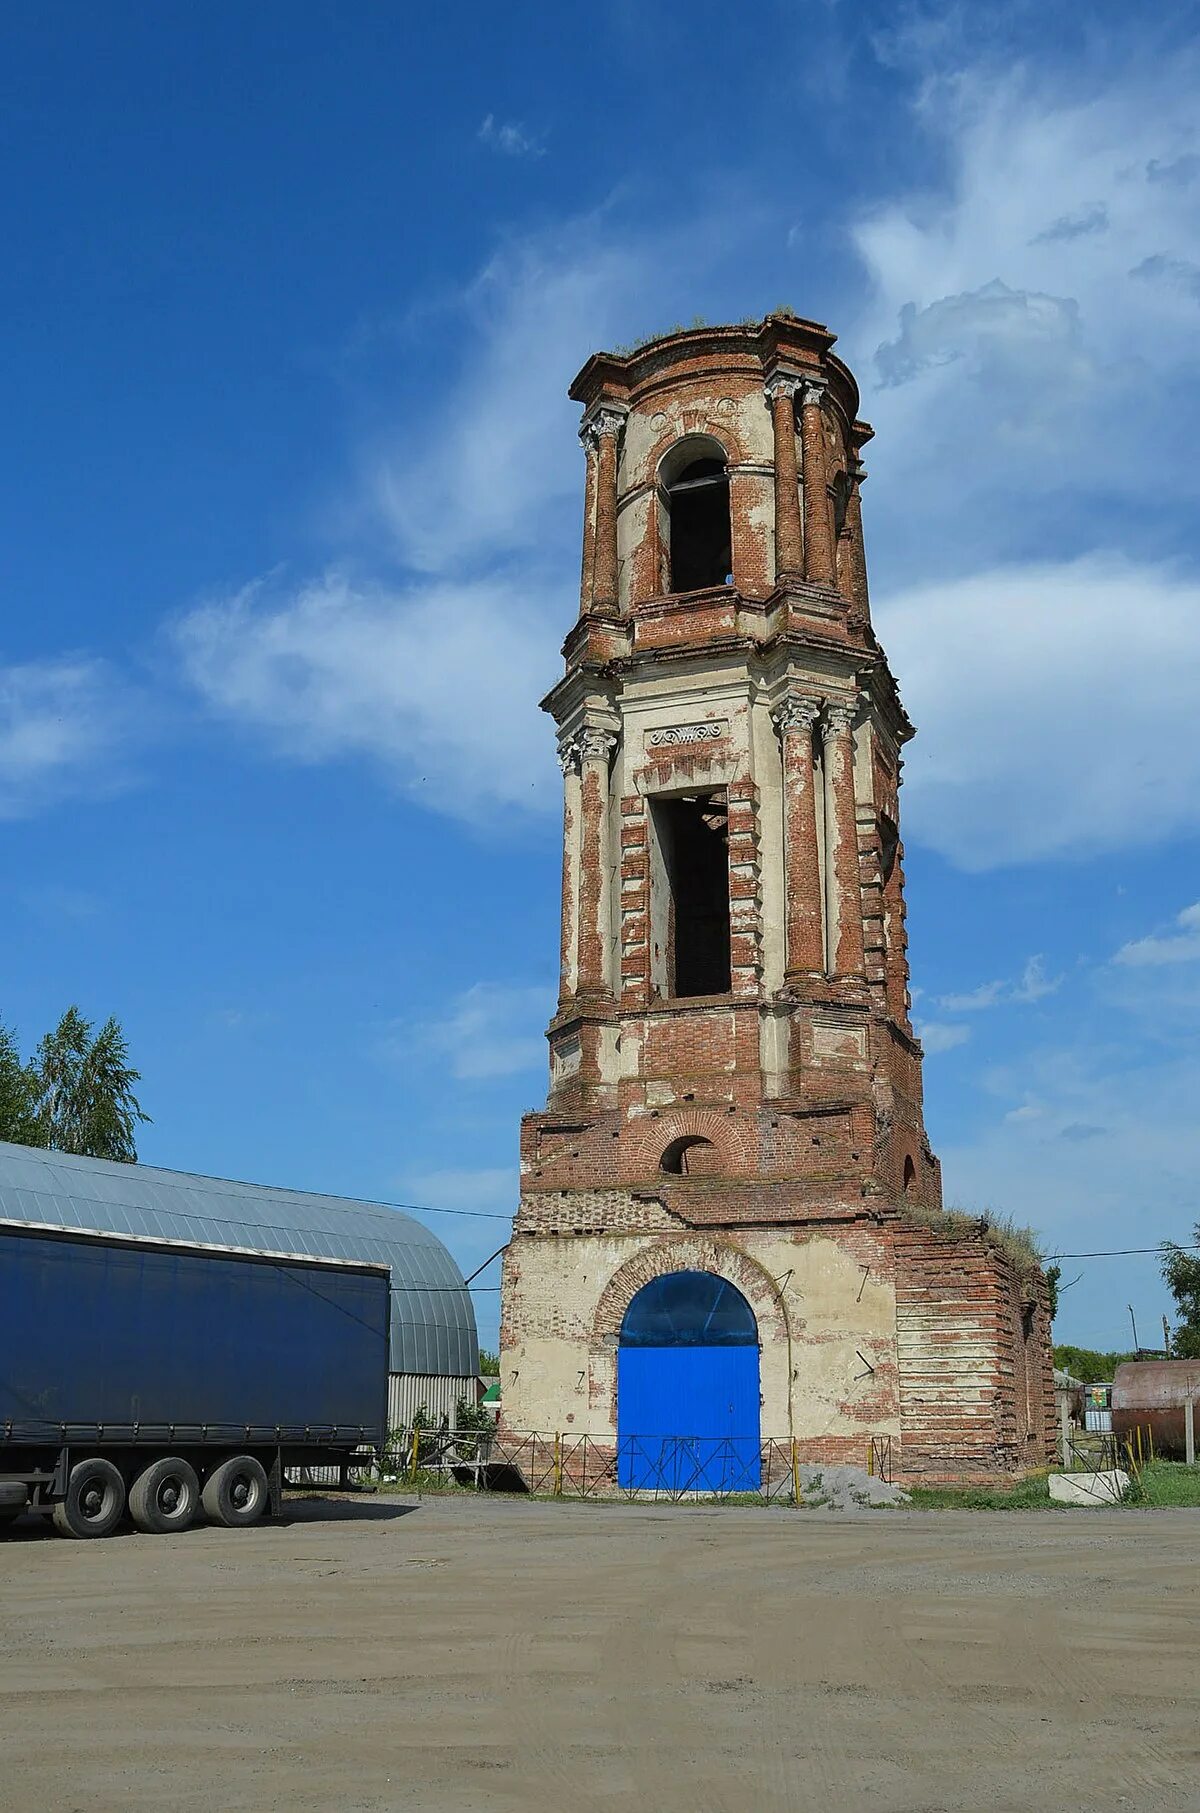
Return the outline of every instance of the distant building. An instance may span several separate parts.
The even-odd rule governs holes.
[[[1168,1458],[1183,1458],[1186,1451],[1187,1404],[1192,1406],[1193,1445],[1200,1427],[1200,1359],[1157,1359],[1125,1362],[1117,1368],[1111,1390],[1111,1428],[1118,1437],[1127,1440],[1139,1429],[1153,1437],[1155,1450]]]

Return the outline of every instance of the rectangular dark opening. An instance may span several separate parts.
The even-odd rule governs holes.
[[[731,986],[729,869],[728,862],[728,808],[724,791],[654,800],[653,813],[668,898],[667,954],[668,992],[675,998],[728,992]]]

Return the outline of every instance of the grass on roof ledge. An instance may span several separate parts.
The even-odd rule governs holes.
[[[1030,1227],[1018,1224],[1011,1216],[988,1210],[974,1213],[952,1206],[939,1211],[905,1203],[901,1205],[903,1218],[926,1226],[950,1239],[986,1238],[1002,1249],[1019,1274],[1026,1275],[1041,1267],[1042,1262],[1036,1235]]]
[[[798,313],[789,305],[785,304],[768,311],[766,316],[753,315],[742,318],[739,322],[726,322],[714,323],[702,316],[697,315],[688,323],[678,322],[671,326],[637,338],[631,342],[615,345],[610,350],[610,357],[627,358],[658,341],[681,333],[697,331],[715,327],[742,326],[749,328],[757,328],[765,317],[779,316],[795,319]]]

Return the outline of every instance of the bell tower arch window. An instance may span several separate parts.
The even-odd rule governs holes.
[[[659,524],[663,590],[678,593],[724,585],[731,581],[732,551],[728,465],[726,452],[719,442],[707,435],[689,435],[672,447],[661,462],[658,478]]]

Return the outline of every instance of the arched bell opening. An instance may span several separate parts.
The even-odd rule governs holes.
[[[760,1355],[757,1323],[749,1302],[728,1280],[704,1271],[679,1271],[655,1278],[635,1294],[626,1311],[619,1336],[617,1392],[618,1480],[623,1487],[677,1492],[757,1490],[761,1479],[760,1436]]]
[[[691,435],[676,443],[660,462],[658,478],[659,530],[663,591],[678,593],[724,585],[732,582],[732,545],[727,451],[712,436]]]

